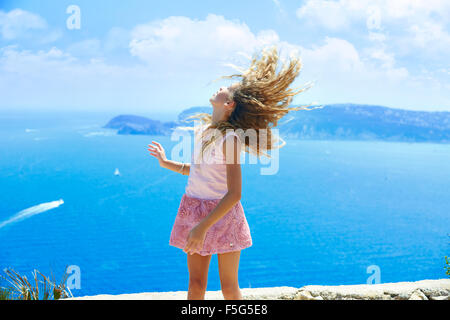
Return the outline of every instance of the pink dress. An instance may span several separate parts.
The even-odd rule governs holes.
[[[182,249],[185,247],[190,230],[194,227],[215,208],[227,192],[226,164],[222,149],[222,143],[226,142],[230,136],[237,136],[239,141],[238,147],[239,157],[241,153],[241,145],[239,137],[232,131],[217,139],[214,147],[205,152],[205,163],[200,160],[200,132],[198,128],[194,132],[195,142],[189,176],[185,192],[182,196],[170,237],[169,245]],[[238,201],[222,218],[209,228],[206,234],[202,249],[197,253],[203,256],[241,250],[252,246],[252,239],[241,201]]]

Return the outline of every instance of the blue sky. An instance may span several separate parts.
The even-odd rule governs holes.
[[[210,82],[220,76],[235,73],[227,63],[246,66],[248,62],[247,57],[267,45],[278,44],[283,60],[293,53],[302,57],[303,69],[293,86],[303,86],[314,80],[314,86],[295,97],[294,104],[362,103],[414,110],[450,111],[450,64],[447,58],[450,54],[450,0],[392,0],[320,0],[298,1],[283,0],[173,1],[128,1],[84,0],[0,1],[0,110],[15,110],[106,111],[114,113],[135,113],[139,114],[176,113],[190,106],[207,105],[210,96],[227,81]],[[66,23],[70,16],[66,11],[71,4],[80,8],[80,29],[69,29]]]

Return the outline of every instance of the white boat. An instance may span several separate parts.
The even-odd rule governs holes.
[[[119,170],[120,169],[116,168],[114,174],[114,175],[119,176],[120,174]]]

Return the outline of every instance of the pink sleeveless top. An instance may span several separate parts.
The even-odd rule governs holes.
[[[211,200],[214,199],[221,199],[228,192],[227,181],[226,166],[225,157],[222,150],[222,144],[233,136],[238,137],[238,146],[237,146],[239,162],[242,149],[241,141],[238,135],[232,131],[227,132],[224,136],[218,136],[214,142],[205,150],[203,159],[200,158],[201,146],[201,127],[197,127],[194,131],[194,151],[191,158],[190,171],[187,184],[185,190],[186,195],[192,197]],[[230,143],[230,148],[234,145]],[[209,134],[206,139],[212,135]]]

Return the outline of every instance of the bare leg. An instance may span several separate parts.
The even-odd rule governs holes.
[[[211,259],[211,255],[206,256],[202,256],[196,253],[192,254],[194,255],[187,254],[187,261],[189,273],[189,285],[187,299],[190,300],[204,300],[207,284],[209,264]]]
[[[221,287],[223,295],[225,300],[242,300],[242,296],[240,290],[238,282],[238,272],[240,255],[240,251],[231,252],[222,254],[218,254],[218,260],[219,274],[221,283]]]

